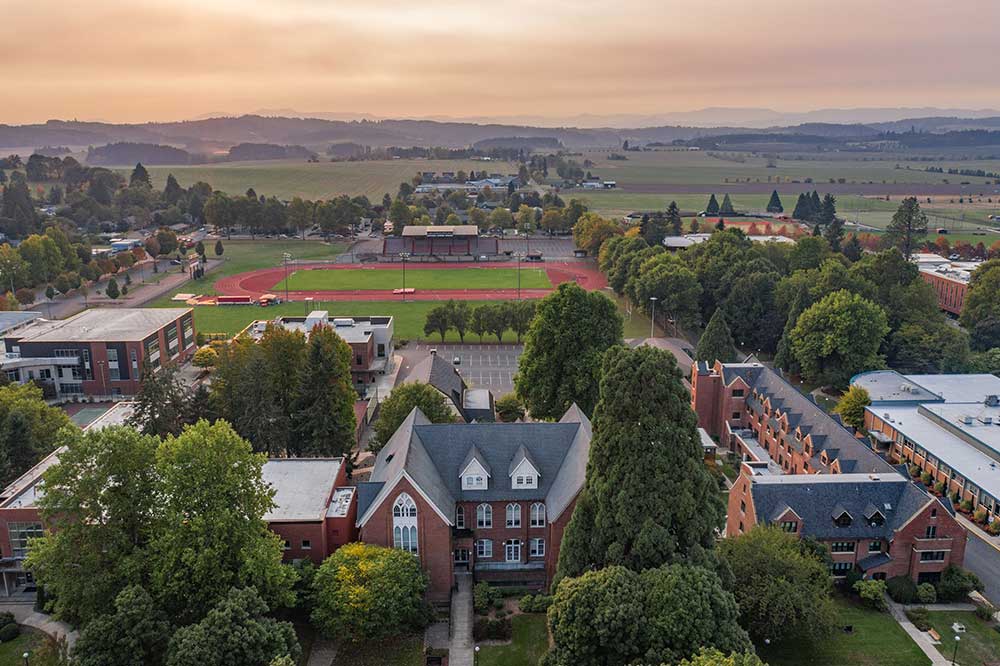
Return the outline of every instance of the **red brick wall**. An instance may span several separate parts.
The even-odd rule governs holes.
[[[360,539],[365,542],[389,547],[393,546],[392,533],[392,506],[399,494],[406,491],[417,505],[418,552],[422,568],[429,575],[428,599],[432,601],[445,601],[449,599],[453,580],[452,569],[453,563],[451,529],[405,478],[401,480],[360,530]]]
[[[10,509],[0,509],[0,554],[3,557],[12,557],[12,548],[9,535],[8,524],[12,522],[42,522],[37,508],[12,508]]]
[[[555,576],[562,538],[574,511],[577,498],[575,497],[567,508],[565,508],[558,518],[553,523],[547,523],[548,533],[546,540],[546,584],[550,586]]]
[[[283,552],[283,560],[288,561],[300,559],[309,559],[317,564],[321,563],[329,553],[325,541],[324,522],[303,522],[301,523],[269,523],[269,529],[277,534],[284,540],[289,542],[290,548]],[[311,541],[311,548],[307,549],[302,548],[303,539]]]
[[[920,276],[933,287],[937,295],[939,308],[955,315],[960,315],[963,309],[967,285],[940,275],[928,273],[921,271]]]
[[[888,568],[888,576],[909,575],[916,581],[921,572],[941,572],[950,564],[963,565],[967,536],[965,530],[938,502],[932,502],[921,510],[915,517],[894,535],[890,551],[893,561]],[[943,562],[921,562],[919,554],[920,550],[933,551],[948,551]],[[928,525],[935,525],[937,529],[936,539],[924,539]]]
[[[742,473],[729,492],[727,511],[726,536],[733,537],[750,530],[757,524],[752,495],[750,491],[751,485],[749,477]],[[741,510],[741,503],[746,508]]]

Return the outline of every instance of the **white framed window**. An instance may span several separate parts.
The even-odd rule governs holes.
[[[541,538],[533,538],[530,540],[529,553],[530,557],[544,557],[545,553],[545,541]]]
[[[456,528],[461,529],[465,529],[465,524],[464,507],[459,504],[456,508],[456,514],[455,518]]]
[[[508,562],[521,562],[521,541],[517,539],[513,539],[511,540],[505,541],[504,545],[505,551],[505,560]]]
[[[477,506],[476,514],[477,520],[477,528],[492,528],[492,507],[488,504],[481,504]]]
[[[393,547],[415,554],[418,552],[417,525],[417,506],[408,494],[402,493],[397,499],[393,506],[392,512],[393,518]]]
[[[515,485],[518,486],[523,486],[525,482],[524,481],[525,476],[517,476],[515,481]]]
[[[530,510],[530,527],[543,527],[545,524],[546,516],[546,512],[544,503],[536,502],[531,505]]]
[[[289,540],[284,540],[282,545],[282,549],[286,551],[291,549],[291,544]]]
[[[476,542],[476,554],[477,558],[493,558],[492,540],[488,539],[481,539]]]
[[[521,509],[519,504],[515,503],[511,503],[506,506],[506,528],[519,528],[521,525]]]
[[[311,540],[305,539],[301,541],[301,548],[304,550],[310,550],[311,548]]]

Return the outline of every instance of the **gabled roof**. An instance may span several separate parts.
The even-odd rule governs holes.
[[[485,457],[479,451],[476,446],[472,446],[469,451],[466,457],[459,468],[459,475],[465,472],[468,468],[472,461],[476,461],[482,468],[488,477],[492,477],[492,470]]]
[[[463,394],[467,387],[457,369],[446,359],[437,354],[431,354],[414,366],[407,379],[409,381],[417,381],[429,384],[446,396],[464,418]]]
[[[529,450],[522,444],[521,444],[510,461],[508,472],[508,476],[513,475],[522,461],[527,461],[537,473],[540,471],[539,465],[534,460]]]

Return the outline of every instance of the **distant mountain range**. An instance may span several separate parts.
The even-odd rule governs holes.
[[[267,115],[217,116],[186,121],[133,124],[53,120],[43,123],[17,126],[0,124],[0,149],[28,149],[44,146],[69,146],[76,150],[122,142],[172,146],[200,156],[226,155],[231,147],[244,143],[300,146],[323,155],[331,144],[350,142],[376,147],[408,146],[463,148],[482,141],[519,138],[551,138],[569,149],[618,147],[625,139],[633,143],[688,141],[731,135],[751,136],[796,135],[842,140],[866,140],[890,132],[946,133],[977,129],[987,134],[1000,130],[1000,112],[991,110],[974,111],[930,109],[830,109],[797,114],[780,113],[766,109],[718,109],[650,116],[580,116],[578,125],[550,126],[538,123],[486,123],[439,119],[380,119],[358,118],[353,114],[299,114],[289,109],[270,110]],[[663,119],[673,119],[677,124],[663,123]],[[587,126],[605,120],[603,126]]]

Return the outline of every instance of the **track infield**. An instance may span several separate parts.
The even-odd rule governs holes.
[[[381,291],[397,289],[403,286],[403,274],[401,267],[389,269],[352,269],[330,270],[316,269],[298,270],[289,275],[287,287],[291,291]],[[507,289],[518,287],[518,270],[514,268],[485,268],[429,269],[411,266],[407,268],[405,275],[405,287],[420,290]],[[536,268],[521,268],[520,273],[520,284],[523,289],[550,289],[552,285],[544,270]],[[272,289],[280,291],[285,290],[285,281],[281,280]]]

